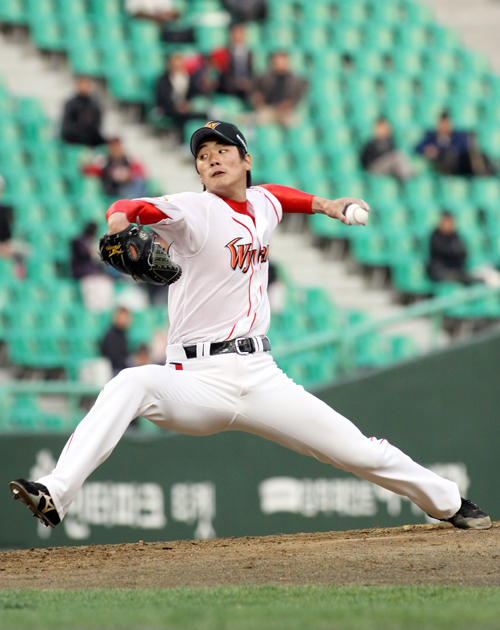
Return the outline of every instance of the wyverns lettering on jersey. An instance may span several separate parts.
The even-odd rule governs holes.
[[[243,244],[238,244],[238,241],[242,240],[241,237],[237,237],[224,246],[229,249],[231,254],[230,266],[234,271],[237,267],[241,269],[243,273],[246,273],[252,264],[254,264],[257,260],[261,263],[267,262],[268,258],[269,246],[263,247],[259,250],[255,249],[250,249],[253,243]]]

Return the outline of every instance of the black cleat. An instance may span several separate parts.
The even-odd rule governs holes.
[[[55,507],[51,496],[47,488],[42,484],[21,479],[16,479],[9,484],[10,489],[14,496],[15,500],[20,499],[45,526],[53,528],[61,522],[61,520]]]
[[[452,517],[448,519],[442,519],[448,521],[457,528],[464,529],[472,529],[479,530],[488,529],[492,526],[490,517],[471,501],[462,498],[462,502],[461,507],[457,513]]]

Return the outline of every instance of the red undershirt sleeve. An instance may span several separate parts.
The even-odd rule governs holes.
[[[298,213],[313,214],[312,207],[312,203],[314,195],[303,192],[289,187],[272,184],[259,185],[274,195],[279,201],[281,203],[283,212],[288,213]]]
[[[107,212],[106,216],[107,220],[113,213],[122,212],[126,214],[128,219],[131,223],[136,223],[138,217],[141,224],[146,225],[155,224],[170,217],[150,203],[142,200],[118,200],[111,205]]]

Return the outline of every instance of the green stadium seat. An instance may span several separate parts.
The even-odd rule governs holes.
[[[500,182],[497,178],[483,177],[477,177],[472,179],[470,194],[474,202],[477,207],[482,207],[482,204],[498,204],[500,207]]]
[[[386,230],[401,228],[408,226],[410,222],[407,208],[397,199],[389,201],[383,198],[372,198],[370,195],[369,200],[371,210],[370,223],[374,221]]]
[[[417,50],[396,48],[392,57],[394,67],[395,71],[410,77],[416,77],[422,73],[424,69],[424,54]]]
[[[84,43],[78,42],[75,44],[70,44],[68,47],[68,52],[70,64],[73,70],[77,74],[86,75],[94,77],[100,77],[104,75],[104,66],[101,54],[98,48],[87,42]]]
[[[118,0],[89,0],[90,13],[100,20],[114,18],[120,18],[123,14],[122,3]]]
[[[337,14],[336,19],[340,19],[342,22],[366,24],[370,18],[369,3],[361,1],[341,0],[337,0],[336,4],[337,10]]]
[[[116,99],[123,102],[140,103],[149,101],[150,97],[139,75],[135,74],[130,70],[123,70],[120,72],[113,72],[109,79],[110,90]]]
[[[297,6],[293,1],[289,0],[275,0],[269,3],[268,12],[268,18],[272,21],[294,21],[297,17]]]
[[[361,27],[354,24],[345,24],[343,23],[332,26],[331,31],[335,47],[342,52],[356,52],[363,43],[363,33]]]
[[[356,260],[368,266],[384,266],[388,264],[388,254],[386,244],[386,240],[383,231],[368,226],[362,229],[353,230],[351,245]]]
[[[482,117],[482,113],[480,108],[477,103],[461,99],[452,99],[450,106],[450,113],[453,121],[457,128],[468,130],[471,130],[477,127]]]
[[[461,43],[457,31],[446,27],[435,24],[428,26],[428,31],[434,47],[446,49],[455,49],[459,47]]]
[[[354,64],[356,71],[365,75],[377,77],[377,79],[386,72],[387,66],[386,56],[383,51],[371,50],[367,53],[366,49],[361,50],[353,53]]]
[[[405,0],[402,4],[402,11],[404,16],[408,22],[422,24],[429,24],[433,19],[433,14],[429,6],[420,2],[416,2],[412,0]]]
[[[433,48],[428,50],[425,56],[426,64],[426,68],[429,70],[434,70],[434,68],[439,68],[440,72],[452,75],[460,70],[460,59],[456,50],[445,48]]]
[[[78,44],[92,44],[95,35],[94,31],[93,24],[85,18],[72,15],[65,15],[63,20],[64,28],[64,35],[67,49]]]
[[[264,42],[267,42],[267,50],[289,49],[293,47],[296,41],[296,32],[293,23],[286,23],[279,21],[277,22],[268,22],[264,27]]]
[[[438,99],[448,99],[452,91],[452,86],[448,73],[441,73],[439,69],[435,72],[426,72],[419,80],[422,98],[429,99],[437,98]]]
[[[0,21],[11,24],[26,24],[28,21],[28,12],[24,4],[23,0],[3,0],[0,3]]]
[[[313,214],[309,219],[309,225],[313,233],[320,237],[326,238],[339,239],[349,238],[349,235],[353,233],[348,231],[350,226],[346,226],[341,222],[320,214]]]
[[[370,198],[375,198],[389,203],[398,200],[400,195],[398,182],[394,177],[381,175],[376,175],[366,174],[367,193]]]
[[[370,49],[388,53],[393,49],[396,39],[395,30],[392,26],[382,23],[374,23],[370,20],[370,27],[365,29],[365,43]]]
[[[456,55],[460,70],[469,73],[486,73],[490,71],[489,63],[484,55],[474,51],[463,49],[456,49]]]
[[[318,23],[304,22],[298,26],[298,44],[302,50],[307,52],[316,51],[322,51],[328,48],[330,41],[330,32],[325,23]]]
[[[417,259],[412,261],[406,261],[393,265],[392,270],[392,278],[395,285],[398,290],[408,294],[423,295],[432,293],[433,289],[433,284],[428,278],[424,262]]]
[[[305,23],[315,23],[322,22],[327,23],[331,22],[334,17],[333,3],[329,2],[316,1],[318,2],[306,2],[302,4],[303,17]]]
[[[60,21],[51,16],[40,16],[37,20],[32,22],[31,29],[32,36],[38,48],[42,50],[48,50],[62,52],[65,48],[65,42],[63,25]]]
[[[402,23],[395,27],[395,32],[397,41],[401,47],[410,48],[417,50],[425,50],[429,45],[429,34],[426,27],[415,23]]]
[[[73,18],[77,19],[86,17],[87,13],[87,9],[86,0],[72,0],[69,2],[66,0],[56,0],[56,4],[57,12],[58,13],[66,17]]]
[[[465,178],[457,176],[441,176],[438,180],[438,199],[444,207],[448,207],[457,203],[462,204],[468,201],[469,197],[469,192],[470,186],[469,181]]]
[[[401,9],[398,3],[394,2],[382,2],[378,1],[371,4],[372,19],[376,21],[390,25],[398,25],[401,21],[402,17]]]
[[[381,81],[385,94],[387,100],[411,99],[416,96],[415,80],[403,74],[401,74],[390,72],[381,77]]]

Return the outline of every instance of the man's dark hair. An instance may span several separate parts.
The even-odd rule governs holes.
[[[246,155],[246,151],[242,146],[238,145],[232,145],[236,146],[242,162]],[[221,142],[221,138],[215,134],[212,136],[207,136],[204,140],[204,142],[208,141],[212,141]],[[252,186],[252,180],[250,171],[248,170],[246,180],[246,187],[249,188]],[[196,171],[199,175],[199,172],[196,163],[196,157],[195,159],[195,165]],[[203,190],[205,191],[207,187],[203,186]]]

